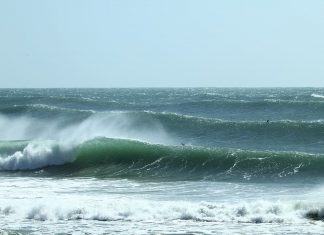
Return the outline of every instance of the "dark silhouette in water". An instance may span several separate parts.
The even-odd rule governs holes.
[[[270,123],[270,121],[268,120],[265,122]]]
[[[185,143],[181,143],[182,146],[185,146]]]

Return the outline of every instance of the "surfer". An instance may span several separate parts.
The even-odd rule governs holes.
[[[268,120],[265,122],[269,123],[271,121]]]

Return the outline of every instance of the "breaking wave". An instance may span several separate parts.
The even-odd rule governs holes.
[[[293,152],[250,151],[222,148],[208,148],[189,146],[179,146],[155,144],[123,139],[96,138],[69,148],[52,142],[19,142],[3,144],[1,148],[0,168],[2,172],[8,173],[16,172],[32,174],[55,176],[68,176],[108,178],[112,177],[123,178],[178,180],[225,180],[234,179],[251,180],[296,178],[323,177],[324,155]]]

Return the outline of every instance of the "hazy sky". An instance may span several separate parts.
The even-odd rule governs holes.
[[[198,0],[194,1],[186,0],[65,0],[0,0],[0,87],[164,87],[213,86],[217,87],[244,86],[324,86],[324,0],[253,0]]]

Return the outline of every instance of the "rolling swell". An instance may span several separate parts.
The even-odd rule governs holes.
[[[230,121],[218,119],[198,117],[178,114],[174,113],[140,112],[131,112],[123,114],[130,116],[139,123],[141,122],[148,123],[154,121],[162,124],[167,132],[179,137],[185,142],[207,147],[223,147],[238,148],[258,150],[264,150],[269,149],[277,151],[299,151],[317,153],[322,153],[324,140],[323,136],[324,130],[324,120],[304,121],[283,120],[266,122],[267,121]]]
[[[270,180],[291,179],[300,178],[307,179],[322,178],[324,174],[323,170],[324,164],[324,156],[304,153],[259,151],[246,151],[235,149],[217,149],[188,146],[170,146],[151,144],[135,141],[119,139],[96,138],[67,150],[56,145],[50,145],[55,151],[50,151],[47,144],[46,151],[36,146],[26,154],[20,155],[20,167],[9,168],[18,164],[5,164],[5,159],[12,157],[15,153],[9,156],[2,155],[0,165],[3,174],[34,174],[54,177],[59,176],[108,178],[112,177],[133,179],[180,180]],[[22,152],[26,152],[29,143]],[[25,157],[30,159],[21,159]],[[34,151],[39,149],[42,151]],[[34,152],[35,156],[31,156]]]
[[[164,112],[160,113],[156,112],[124,112],[136,116],[141,116],[141,118],[145,118],[147,116],[154,118],[162,122],[167,125],[172,125],[177,126],[182,124],[190,126],[194,125],[197,126],[201,125],[205,125],[209,127],[218,127],[223,126],[227,128],[232,127],[244,129],[261,129],[262,127],[269,128],[279,129],[286,128],[296,128],[305,129],[309,128],[314,129],[324,128],[324,119],[315,120],[311,121],[304,121],[282,120],[272,121],[269,123],[265,123],[266,120],[260,121],[239,121],[241,122],[233,121],[228,121],[220,119],[208,118],[177,114],[178,113],[168,113]]]
[[[301,97],[297,98],[293,96],[286,97],[282,94],[278,96],[270,96],[254,97],[249,95],[228,97],[224,94],[220,96],[216,94],[211,96],[204,93],[191,97],[190,93],[176,94],[171,93],[156,97],[156,93],[146,93],[142,94],[138,91],[122,93],[117,91],[111,92],[110,96],[106,94],[95,95],[90,93],[72,95],[69,92],[57,91],[57,94],[53,91],[48,94],[19,94],[22,96],[0,96],[0,114],[17,115],[32,114],[44,116],[46,112],[52,113],[61,110],[60,114],[64,114],[62,109],[66,109],[67,113],[69,109],[80,110],[92,110],[97,112],[114,111],[140,111],[147,110],[157,112],[174,112],[187,115],[217,118],[236,121],[243,120],[259,120],[274,119],[278,120],[283,119],[312,120],[320,119],[324,114],[324,100],[317,94],[310,94],[306,97]]]

